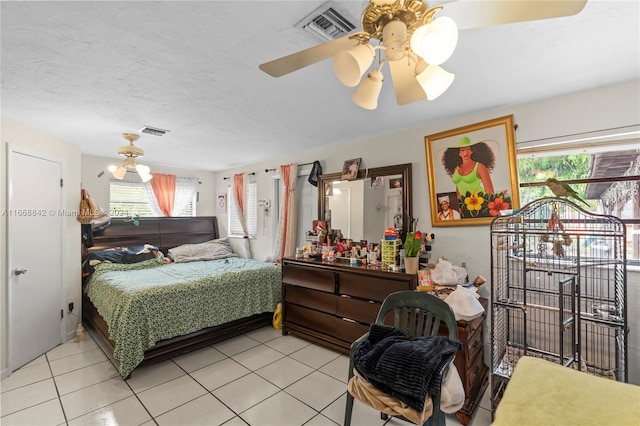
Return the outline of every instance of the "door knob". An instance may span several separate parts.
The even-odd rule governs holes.
[[[26,269],[17,269],[17,268],[14,270],[14,274],[18,276],[19,275],[28,273]]]

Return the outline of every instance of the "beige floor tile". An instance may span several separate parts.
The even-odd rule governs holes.
[[[336,423],[331,420],[323,415],[322,414],[318,414],[303,426],[333,426],[342,425],[342,423]]]
[[[120,377],[116,377],[62,396],[61,401],[68,420],[71,420],[124,399],[133,395],[132,391]]]
[[[30,367],[44,363],[46,363],[48,362],[45,354],[42,355],[28,363],[22,367],[20,368]]]
[[[75,340],[71,340],[54,348],[46,353],[47,357],[50,362],[57,359],[76,354],[93,350],[98,348],[98,346],[91,336],[87,336],[84,341],[80,342],[76,342]]]
[[[7,416],[3,416],[0,420],[0,424],[4,426],[44,426],[65,424],[65,420],[61,405],[59,400],[56,398],[14,413]]]
[[[227,356],[216,349],[212,347],[207,347],[173,358],[173,361],[186,371],[191,372],[207,366],[227,358]]]
[[[282,330],[277,330],[272,327],[263,327],[256,330],[246,333],[245,335],[262,343],[267,342],[282,336]]]
[[[34,406],[58,397],[55,387],[53,379],[49,378],[38,382],[27,385],[5,392],[0,395],[0,404],[2,416],[5,416],[23,409]]]
[[[0,389],[3,393],[23,386],[41,381],[52,377],[52,373],[47,362],[43,363],[35,364],[29,367],[25,366],[13,372],[11,375],[0,382]]]
[[[243,420],[238,416],[237,416],[226,422],[222,425],[225,426],[247,426],[246,422]]]
[[[316,371],[287,387],[285,391],[315,409],[321,411],[337,399],[347,390],[346,384],[338,380],[323,373]]]
[[[288,357],[284,357],[254,372],[272,383],[283,389],[314,371],[312,368],[298,361]]]
[[[128,385],[137,393],[144,391],[153,387],[167,382],[173,380],[186,374],[178,365],[171,361],[165,361],[160,363],[148,365],[135,369],[131,376],[127,381]]]
[[[380,413],[377,411],[355,400],[353,405],[351,426],[381,426],[386,422],[380,418]],[[325,409],[321,411],[321,414],[342,426],[344,421],[346,401],[346,391],[345,394],[335,401]],[[405,422],[405,426],[410,424]]]
[[[223,341],[212,346],[216,349],[228,356],[232,356],[249,349],[259,345],[261,343],[256,340],[249,337],[243,335]]]
[[[108,359],[100,348],[96,348],[85,352],[81,352],[53,360],[49,363],[54,376],[62,374],[88,366],[102,362]]]
[[[64,395],[72,392],[101,382],[116,377],[120,377],[118,372],[109,360],[63,374],[56,376],[55,381],[60,395]]]
[[[206,389],[204,388],[192,378],[188,376],[183,376],[173,380],[154,387],[137,394],[140,400],[154,418],[179,406],[195,399],[207,393]]]
[[[278,392],[279,388],[253,373],[232,382],[213,391],[214,396],[215,396],[236,413],[240,413],[255,405]]]
[[[268,346],[278,351],[288,355],[305,347],[310,345],[310,343],[291,335],[281,336],[265,343]]]
[[[346,384],[348,381],[349,357],[344,355],[342,355],[325,365],[318,369],[320,371],[341,381]]]
[[[310,345],[288,355],[289,356],[314,368],[317,369],[330,362],[342,354],[316,345]]]
[[[253,371],[284,357],[285,355],[265,345],[260,345],[235,355],[231,357],[233,359],[247,368]]]
[[[279,392],[242,413],[241,417],[251,425],[280,425],[297,426],[302,425],[316,415],[316,411],[284,392]]]
[[[184,425],[195,426],[208,426],[221,425],[236,416],[234,412],[230,410],[209,393],[184,404],[160,416],[155,419],[160,426]]]
[[[242,377],[248,375],[251,371],[235,361],[231,359],[226,359],[193,372],[190,375],[207,389],[212,390],[216,389]]]
[[[68,426],[92,426],[115,425],[140,425],[148,421],[152,420],[148,413],[137,398],[134,395],[96,410],[70,421]]]

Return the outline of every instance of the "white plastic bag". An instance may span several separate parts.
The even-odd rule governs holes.
[[[460,285],[458,285],[455,291],[454,291],[445,298],[444,301],[449,304],[453,311],[456,320],[461,320],[470,321],[480,316],[484,313],[484,309],[478,299],[479,295],[475,292]]]
[[[454,265],[449,261],[440,258],[431,274],[434,283],[440,285],[453,285],[464,284],[467,276],[466,268]]]

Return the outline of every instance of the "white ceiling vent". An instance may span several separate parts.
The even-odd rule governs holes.
[[[293,26],[296,28],[300,28],[311,34],[322,41],[330,41],[341,37],[354,31],[356,27],[354,23],[356,20],[347,12],[334,2],[329,1],[325,3]]]
[[[166,130],[149,126],[144,126],[139,129],[139,132],[144,133],[145,133],[157,136],[162,136],[170,130]]]

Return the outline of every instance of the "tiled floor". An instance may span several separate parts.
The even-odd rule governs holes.
[[[168,425],[335,426],[343,423],[348,363],[348,357],[292,336],[282,336],[280,331],[266,327],[229,340],[158,364],[136,369],[128,381],[121,379],[112,361],[88,333],[85,342],[71,341],[55,348],[17,371],[1,382],[0,425]],[[409,425],[396,419],[381,421],[379,413],[355,401],[352,426]],[[486,394],[470,425],[481,426],[490,424],[489,398]],[[460,425],[455,415],[447,415],[447,425]]]

